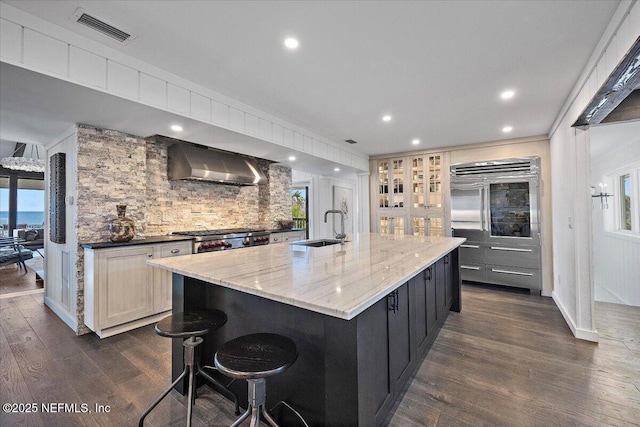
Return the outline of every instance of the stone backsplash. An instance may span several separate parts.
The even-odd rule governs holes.
[[[76,224],[79,242],[109,241],[108,220],[116,216],[116,206],[122,204],[127,205],[127,216],[135,221],[136,237],[165,235],[174,231],[239,227],[276,228],[278,219],[291,219],[291,169],[259,158],[258,163],[269,180],[266,184],[258,186],[238,186],[196,181],[169,181],[167,177],[167,147],[180,141],[162,136],[143,138],[115,131],[79,125],[78,130],[77,213]],[[76,265],[78,284],[77,314],[80,327],[77,333],[90,332],[83,324],[84,300],[84,252],[79,250]]]

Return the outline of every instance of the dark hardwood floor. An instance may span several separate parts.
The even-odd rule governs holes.
[[[528,293],[508,292],[495,288],[464,285],[463,290],[463,312],[451,314],[405,393],[389,423],[394,426],[498,425],[513,426],[569,426],[638,425],[640,421],[640,308],[597,303],[600,344],[594,344],[574,339],[558,310],[549,298],[530,297]],[[170,340],[157,336],[149,326],[102,340],[93,335],[78,337],[42,304],[42,294],[0,300],[0,400],[4,403],[38,403],[37,414],[0,414],[0,426],[133,426],[144,409],[170,381]],[[232,403],[203,386],[194,409],[194,426],[229,426],[234,419]],[[147,419],[150,426],[184,426],[185,413],[184,398],[174,391]],[[41,413],[40,403],[65,403],[88,404],[92,413]],[[110,413],[95,412],[95,404],[109,405]]]
[[[38,283],[37,279],[36,272],[43,270],[43,259],[38,252],[34,252],[34,257],[26,261],[27,270],[26,274],[22,268],[18,268],[17,264],[0,267],[0,296],[7,296],[18,292],[42,290],[42,283]]]
[[[463,289],[463,309],[460,314],[451,313],[428,354],[402,398],[390,422],[390,426],[623,426],[640,425],[640,308],[601,303],[597,303],[596,312],[600,341],[596,344],[575,339],[551,298],[531,297],[528,291],[507,291],[503,288],[465,285]]]

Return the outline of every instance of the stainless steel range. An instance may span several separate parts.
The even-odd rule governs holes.
[[[229,228],[231,229],[207,230],[186,231],[174,232],[173,234],[189,236],[194,237],[193,253],[199,253],[224,250],[269,244],[269,236],[270,232],[263,229],[237,228]]]

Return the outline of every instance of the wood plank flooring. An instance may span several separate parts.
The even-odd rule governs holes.
[[[0,297],[18,292],[40,290],[42,289],[42,284],[37,282],[36,271],[43,270],[43,258],[36,252],[34,252],[34,258],[26,260],[27,270],[27,274],[22,268],[18,268],[17,264],[0,267]]]
[[[428,355],[412,380],[389,423],[393,426],[584,426],[623,426],[640,425],[640,308],[597,303],[596,311],[600,340],[598,344],[575,340],[556,306],[550,298],[532,297],[528,293],[496,287],[465,285],[463,289],[463,313],[451,313]]]
[[[389,421],[391,426],[497,426],[621,426],[640,425],[640,308],[597,303],[597,314],[601,342],[596,344],[575,340],[551,299],[495,288],[464,285],[463,290],[463,312],[451,314]],[[149,326],[102,340],[93,335],[78,337],[42,303],[42,295],[30,295],[0,300],[0,399],[2,403],[87,403],[92,413],[74,413],[0,414],[0,426],[133,426],[144,409],[170,383],[170,340],[157,336]],[[232,403],[203,386],[194,409],[194,426],[229,426],[235,418]],[[149,426],[184,426],[185,413],[184,398],[174,391],[147,419]],[[110,413],[96,413],[94,404],[109,405]]]

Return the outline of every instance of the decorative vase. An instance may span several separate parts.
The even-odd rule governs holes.
[[[126,205],[117,205],[117,217],[109,221],[108,227],[110,235],[110,240],[113,242],[126,242],[131,240],[135,234],[135,226],[133,220],[125,217],[126,211]]]

